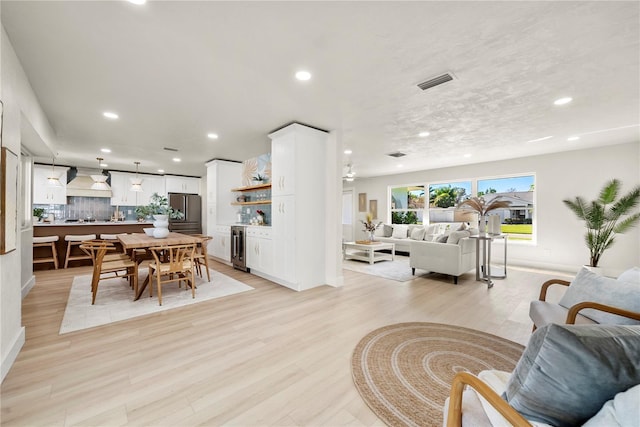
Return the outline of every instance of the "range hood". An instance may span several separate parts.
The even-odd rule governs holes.
[[[92,169],[78,168],[75,177],[71,174],[72,179],[68,182],[66,190],[67,196],[98,197],[112,197],[112,192],[109,186],[107,184],[107,189],[92,189],[94,181],[91,175],[102,175],[101,171],[97,169]]]

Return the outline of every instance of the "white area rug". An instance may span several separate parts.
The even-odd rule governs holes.
[[[367,262],[352,260],[343,260],[343,268],[346,269],[366,274],[377,276],[402,282],[410,281],[418,277],[422,274],[427,274],[425,271],[416,270],[416,275],[413,277],[409,263],[409,257],[396,255],[394,261],[378,261],[372,265]]]
[[[194,300],[190,290],[186,291],[184,285],[179,289],[177,281],[163,286],[162,295],[163,306],[159,306],[155,286],[153,298],[148,297],[148,286],[138,301],[133,301],[133,293],[126,279],[108,279],[100,282],[95,305],[91,305],[91,275],[75,276],[72,285],[59,334],[67,333],[145,315],[248,291],[254,288],[216,271],[210,269],[211,277],[211,282],[207,282],[205,273],[203,280],[196,275],[196,296]],[[146,269],[139,269],[139,282],[141,285],[148,273]]]

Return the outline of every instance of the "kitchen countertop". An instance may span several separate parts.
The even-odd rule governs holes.
[[[139,222],[137,221],[122,221],[114,222],[108,221],[76,222],[65,222],[62,220],[60,221],[56,221],[52,223],[44,222],[33,223],[33,227],[67,226],[93,226],[91,225],[107,226],[114,225],[112,226],[123,225],[133,225],[137,224],[144,225],[151,225],[154,223],[150,221]]]

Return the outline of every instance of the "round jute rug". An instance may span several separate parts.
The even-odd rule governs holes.
[[[356,387],[367,404],[388,426],[441,426],[443,419],[442,412],[444,401],[448,397],[452,380],[457,372],[466,371],[476,374],[483,370],[492,369],[512,371],[525,348],[521,345],[493,335],[471,329],[442,324],[417,322],[391,325],[372,331],[357,344],[352,357],[352,373]]]

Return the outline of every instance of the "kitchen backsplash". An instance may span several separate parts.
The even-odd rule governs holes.
[[[110,205],[110,199],[101,197],[67,197],[68,205],[42,204],[36,204],[32,207],[45,209],[45,217],[50,214],[53,213],[56,220],[76,219],[82,219],[109,220],[114,214],[116,208]],[[126,220],[135,220],[136,216],[134,210],[136,206],[118,206],[119,211],[124,213]]]

